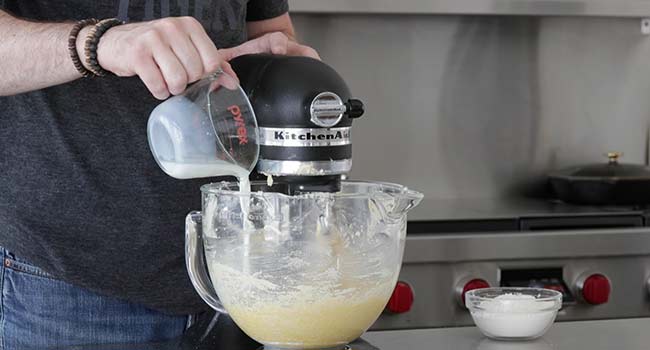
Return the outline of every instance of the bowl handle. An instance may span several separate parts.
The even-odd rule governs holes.
[[[188,214],[186,218],[185,233],[185,254],[186,266],[191,282],[201,298],[211,307],[221,313],[228,314],[219,300],[206,270],[205,256],[204,254],[202,232],[202,214],[198,211],[193,211]]]

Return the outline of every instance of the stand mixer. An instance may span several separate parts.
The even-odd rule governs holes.
[[[217,74],[186,95],[174,97],[155,109],[149,121],[149,141],[155,158],[163,170],[173,176],[204,177],[207,172],[175,171],[169,169],[198,169],[197,165],[211,164],[212,175],[236,175],[240,181],[207,184],[201,187],[202,211],[189,213],[186,219],[186,264],[190,278],[199,295],[215,310],[229,314],[238,326],[267,350],[304,349],[332,350],[344,348],[369,328],[383,310],[393,290],[400,271],[406,231],[406,213],[420,202],[422,195],[403,186],[389,183],[340,180],[351,168],[351,127],[353,120],[363,114],[363,102],[351,98],[348,87],[335,70],[320,61],[309,58],[266,55],[248,55],[230,61],[240,80],[242,89],[220,80],[223,75]],[[249,186],[247,173],[253,180]],[[273,182],[264,180],[271,175]]]
[[[267,55],[249,55],[236,58],[230,62],[240,80],[242,88],[246,91],[257,119],[259,130],[260,156],[252,179],[261,179],[260,174],[274,176],[282,186],[272,190],[292,194],[298,192],[337,192],[340,188],[340,177],[351,170],[352,158],[351,127],[354,119],[363,116],[364,106],[360,100],[352,99],[349,89],[339,74],[326,64],[310,58]]]

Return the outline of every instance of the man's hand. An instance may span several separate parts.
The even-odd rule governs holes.
[[[264,53],[269,53],[283,55],[313,57],[311,58],[320,59],[319,55],[313,48],[299,44],[291,40],[283,32],[272,32],[264,35],[258,38],[249,41],[236,47],[219,50],[223,59],[229,61],[239,56],[247,54]]]
[[[214,44],[198,21],[190,17],[168,18],[147,22],[129,24],[110,28],[100,40],[98,50],[98,61],[103,68],[121,76],[139,76],[154,96],[160,99],[183,92],[187,85],[221,68],[232,76],[236,76],[227,61],[241,55],[256,53],[268,53],[305,56],[318,58],[318,54],[311,48],[298,44],[283,33],[293,36],[293,29],[288,13],[276,18],[248,23],[247,27],[250,35],[256,38],[235,48],[217,50]],[[68,36],[74,23],[44,23],[22,20],[0,10],[0,96],[6,96],[40,89],[69,82],[81,77],[70,61],[67,46]],[[84,39],[91,27],[85,27],[78,36],[77,47],[80,57],[84,57]],[[25,60],[28,54],[31,59]]]
[[[162,99],[182,93],[188,84],[216,71],[220,68],[231,75],[236,76],[231,67],[224,59],[200,23],[192,17],[176,17],[113,27],[102,36],[98,48],[98,62],[105,69],[121,77],[138,76],[156,98]],[[83,52],[83,42],[79,39],[77,45],[79,52]]]

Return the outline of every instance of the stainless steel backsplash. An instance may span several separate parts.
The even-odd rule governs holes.
[[[389,15],[293,15],[301,41],[318,49],[323,59],[338,70],[348,82],[354,95],[366,102],[367,114],[357,121],[353,131],[353,178],[397,182],[422,191],[429,198],[489,198],[544,191],[545,175],[550,170],[578,164],[606,161],[602,154],[608,151],[624,151],[624,162],[646,163],[650,112],[650,36],[641,35],[639,19],[559,17]]]

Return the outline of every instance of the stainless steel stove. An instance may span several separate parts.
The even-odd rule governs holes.
[[[539,199],[500,199],[496,200],[426,200],[409,215],[409,225],[403,266],[399,283],[387,309],[372,328],[376,330],[471,325],[472,320],[462,301],[463,293],[474,288],[490,286],[532,286],[556,289],[564,293],[564,305],[558,316],[558,321],[638,317],[650,316],[649,279],[650,273],[650,210],[636,207],[590,207],[569,205],[555,201]]]

